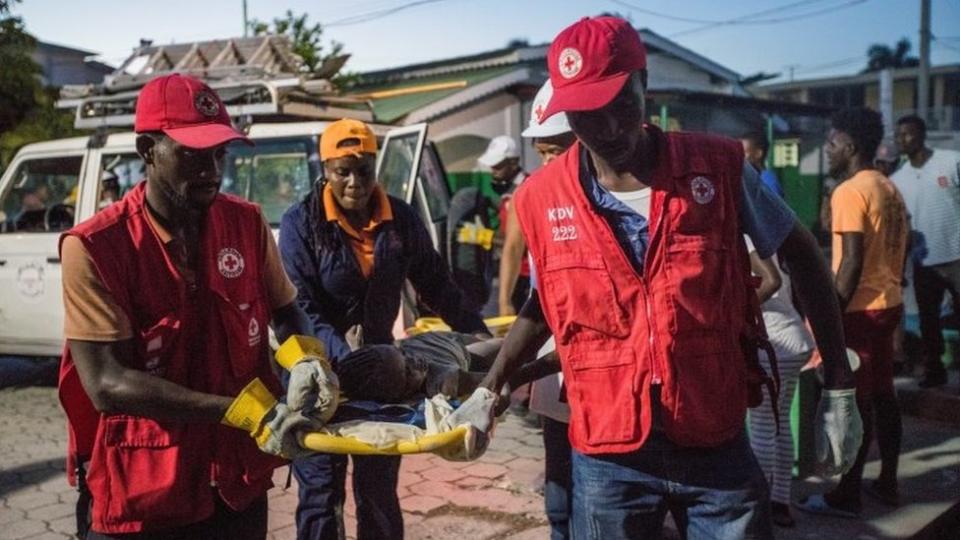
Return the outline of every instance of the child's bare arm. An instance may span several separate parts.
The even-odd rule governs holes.
[[[559,357],[555,351],[551,351],[550,353],[538,359],[523,365],[510,377],[509,384],[511,388],[517,388],[524,384],[561,371],[561,366]]]

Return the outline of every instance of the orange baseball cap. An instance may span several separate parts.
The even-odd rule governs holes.
[[[359,156],[364,153],[377,154],[377,142],[374,133],[365,123],[352,119],[342,119],[330,124],[322,133],[319,144],[321,161],[349,156]]]

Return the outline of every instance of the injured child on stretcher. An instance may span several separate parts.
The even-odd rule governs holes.
[[[428,332],[396,341],[393,345],[362,345],[362,336],[356,328],[348,333],[348,341],[353,351],[336,362],[335,370],[339,378],[341,392],[350,400],[368,400],[386,403],[401,403],[425,397],[430,398],[440,393],[447,398],[457,398],[467,396],[475,390],[494,361],[503,342],[502,338],[481,339],[472,335],[453,332]],[[560,371],[560,364],[555,352],[526,364],[511,381],[510,387],[514,388],[541,377]]]
[[[319,431],[303,435],[301,447],[320,452],[347,454],[395,454],[431,452],[450,460],[471,460],[482,455],[488,442],[485,426],[473,426],[474,420],[456,408],[457,401],[477,391],[479,383],[499,352],[503,340],[499,338],[479,339],[474,336],[452,332],[428,332],[397,341],[392,345],[363,345],[359,329],[353,329],[346,335],[353,352],[336,361],[334,369],[339,380],[340,403],[326,413],[333,418]],[[560,370],[559,358],[552,352],[523,366],[510,381],[513,388]],[[489,399],[497,399],[488,390]],[[505,385],[505,398],[510,399]]]

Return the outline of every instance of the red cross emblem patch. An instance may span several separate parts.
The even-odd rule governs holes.
[[[252,347],[258,345],[261,339],[260,328],[259,324],[255,318],[251,318],[248,327],[248,345]]]
[[[707,204],[712,201],[715,195],[715,188],[712,182],[704,176],[698,176],[691,180],[691,189],[694,199],[697,203],[702,205]]]
[[[220,273],[227,278],[236,278],[244,271],[244,260],[241,254],[235,248],[224,248],[219,251],[217,259],[217,266]]]
[[[560,75],[566,79],[571,79],[579,74],[583,66],[583,61],[581,53],[575,48],[569,47],[562,50],[559,56],[558,64]]]
[[[217,99],[208,91],[201,91],[196,95],[194,103],[196,110],[206,117],[214,117],[218,115],[220,111],[220,105]]]

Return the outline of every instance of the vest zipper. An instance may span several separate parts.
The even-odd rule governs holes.
[[[655,329],[653,324],[652,313],[650,307],[649,297],[645,289],[645,297],[644,297],[648,323],[649,350],[651,363],[652,376],[651,383],[652,384],[660,385],[662,381],[654,353],[655,349],[654,335]]]
[[[648,274],[649,270],[649,257],[653,236],[655,231],[659,234],[662,226],[664,213],[664,197],[662,197],[657,218],[655,225],[655,229],[648,229],[649,240],[646,252],[644,256],[644,266],[643,271],[644,275],[641,281],[644,291],[644,302],[647,314],[649,349],[650,362],[652,375],[651,378],[651,384],[662,385],[662,379],[655,353],[655,338],[656,328],[653,322],[653,317],[650,302],[648,285],[650,282]],[[651,209],[654,208],[653,204],[654,200],[651,196]]]

